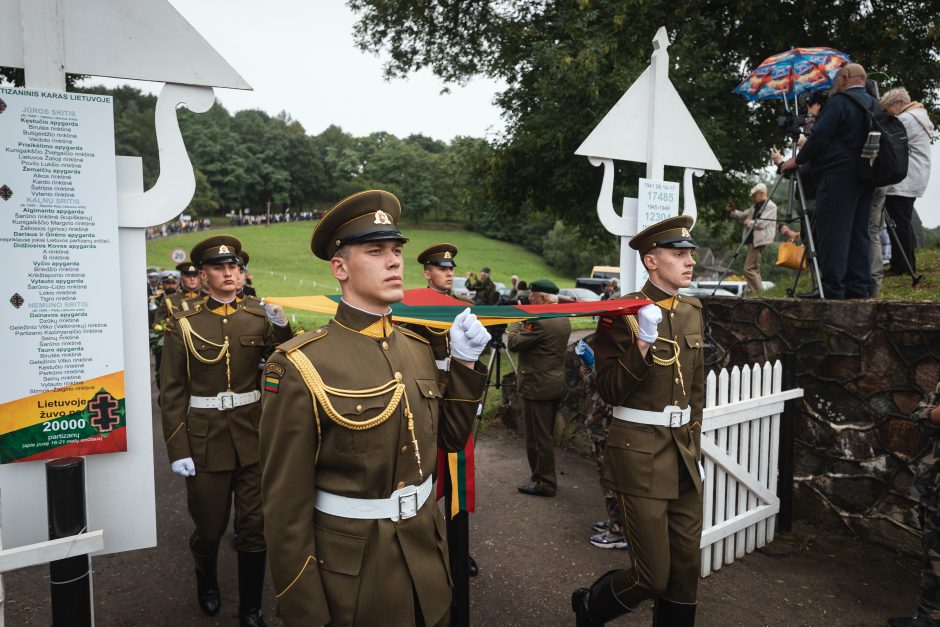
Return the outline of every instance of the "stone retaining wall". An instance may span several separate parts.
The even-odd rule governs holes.
[[[748,299],[704,298],[707,339],[706,368],[716,370],[782,358],[790,352],[796,365],[796,384],[806,392],[795,413],[795,469],[794,516],[823,524],[841,526],[856,535],[915,554],[919,552],[920,525],[916,515],[916,496],[910,484],[919,459],[927,452],[927,443],[908,418],[925,394],[934,389],[940,377],[940,306],[929,303],[896,303],[880,301],[826,302],[780,299]],[[596,401],[592,383],[579,368],[580,361],[569,348],[566,360],[569,390],[556,424],[556,442],[586,452],[591,449],[583,422]],[[520,402],[507,387],[500,416],[505,425],[521,430]]]

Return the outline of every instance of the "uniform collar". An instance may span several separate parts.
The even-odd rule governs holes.
[[[242,301],[243,299],[237,297],[229,303],[222,303],[208,295],[204,307],[213,313],[224,316],[232,315],[238,310],[238,306]]]
[[[641,291],[643,295],[654,302],[661,307],[667,310],[674,310],[681,300],[681,296],[677,295],[672,295],[655,285],[652,281],[648,280]]]
[[[181,296],[182,295],[184,299],[188,299],[196,297],[201,295],[202,294],[198,291],[184,291],[186,292],[181,292]]]
[[[370,313],[352,306],[340,299],[334,320],[339,326],[374,339],[383,339],[391,335],[393,328],[390,318],[391,310],[386,315],[379,315]]]

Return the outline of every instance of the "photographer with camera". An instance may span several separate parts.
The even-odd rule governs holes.
[[[751,189],[750,194],[753,204],[745,211],[736,210],[733,203],[729,201],[725,209],[730,216],[744,221],[745,229],[742,241],[747,244],[748,250],[744,265],[744,274],[747,281],[748,292],[753,295],[759,294],[763,289],[760,271],[760,265],[762,253],[765,246],[773,242],[774,238],[777,215],[777,205],[769,199],[766,184],[758,183]]]
[[[811,163],[813,172],[821,177],[816,199],[815,229],[821,278],[826,298],[838,299],[869,298],[871,278],[869,223],[873,186],[859,177],[857,165],[869,128],[868,114],[849,97],[837,98],[843,92],[855,97],[870,111],[876,102],[865,90],[866,72],[860,64],[848,63],[841,68],[834,78],[830,98],[812,128],[812,133],[799,153],[781,164],[781,172],[791,171],[804,164]]]
[[[506,331],[508,350],[519,353],[518,366],[519,383],[517,389],[523,400],[523,416],[527,455],[531,473],[531,481],[518,487],[519,492],[527,495],[553,497],[557,490],[554,456],[553,426],[566,386],[564,358],[571,329],[569,318],[560,317],[534,320],[511,324]],[[531,283],[529,301],[533,305],[557,303],[559,288],[551,281],[542,279]]]
[[[475,305],[495,305],[499,304],[500,296],[493,281],[490,278],[490,267],[483,267],[480,272],[479,278],[472,272],[467,273],[467,289],[475,292],[473,301]]]

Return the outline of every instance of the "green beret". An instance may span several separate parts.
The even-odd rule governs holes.
[[[690,230],[695,222],[691,216],[680,215],[653,224],[634,236],[629,242],[629,246],[643,255],[655,248],[689,248],[694,249],[698,247],[690,236]]]
[[[530,292],[539,292],[556,295],[559,293],[559,289],[555,283],[546,279],[541,279],[532,282],[529,286]]]
[[[241,242],[235,237],[228,235],[218,235],[203,240],[195,245],[191,251],[190,258],[194,264],[199,266],[209,263],[238,263],[239,260],[238,255],[241,249]]]
[[[401,213],[400,203],[394,195],[386,191],[378,190],[368,190],[350,196],[342,200],[328,211],[314,229],[311,240],[311,249],[318,258],[329,261],[343,245],[372,241],[393,240],[405,242],[409,240],[398,230],[397,223]]]
[[[442,243],[430,247],[421,252],[417,259],[418,263],[424,265],[433,265],[453,268],[457,266],[454,260],[458,252],[457,246],[447,243]]]

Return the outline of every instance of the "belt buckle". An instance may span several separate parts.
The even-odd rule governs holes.
[[[417,488],[413,488],[411,492],[404,494],[399,494],[398,499],[399,519],[406,519],[411,518],[417,515],[418,505],[418,492]]]
[[[234,393],[230,391],[220,392],[217,396],[219,401],[219,405],[218,409],[221,411],[229,410],[234,408]]]
[[[683,411],[670,411],[670,428],[676,428],[682,426]]]

